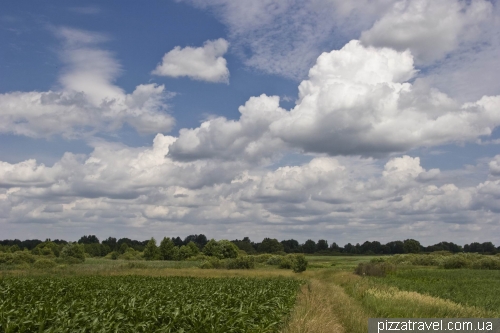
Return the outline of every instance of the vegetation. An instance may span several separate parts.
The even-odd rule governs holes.
[[[252,305],[247,312],[236,314],[234,330],[268,332],[366,332],[367,319],[373,317],[499,317],[500,303],[497,299],[500,269],[500,254],[494,254],[499,250],[490,242],[468,244],[463,247],[452,243],[443,242],[426,247],[411,239],[383,244],[375,241],[341,247],[325,240],[309,240],[302,244],[292,239],[284,241],[268,238],[259,243],[253,243],[248,237],[241,240],[207,240],[204,235],[190,235],[183,240],[178,237],[164,237],[158,245],[154,239],[143,242],[126,239],[109,238],[101,242],[93,235],[82,237],[76,244],[58,240],[41,242],[25,241],[31,248],[24,247],[22,242],[0,245],[0,295],[10,293],[14,281],[41,281],[40,288],[52,280],[54,293],[47,292],[49,298],[62,289],[72,295],[80,295],[63,281],[88,281],[79,285],[93,286],[91,281],[102,278],[98,293],[107,297],[109,289],[115,288],[120,298],[109,296],[102,305],[110,306],[97,316],[107,313],[110,322],[120,322],[120,331],[157,330],[145,306],[138,306],[139,299],[147,303],[153,314],[158,307],[175,304],[172,311],[158,317],[164,327],[171,327],[166,316],[171,314],[177,323],[201,323],[189,317],[198,307],[206,309],[205,318],[214,333],[218,331],[211,318],[220,318],[219,307],[207,305],[203,290],[198,298],[190,300],[176,294],[178,288],[168,287],[174,298],[168,297],[161,291],[162,301],[143,298],[152,294],[151,286],[168,277],[200,278],[217,277],[222,284],[230,277],[244,277],[254,282],[271,277],[299,277],[306,281],[297,294],[297,301],[289,317],[291,304],[284,311],[277,303],[274,311],[269,304],[268,311],[282,314],[262,325],[249,319],[256,304]],[[37,313],[36,319],[17,321],[16,316],[42,311],[29,303],[14,310],[3,303],[0,309],[0,320],[11,322],[14,331],[29,331],[46,316],[48,324],[59,321],[50,308]],[[90,331],[96,314],[78,302],[81,311],[79,315],[61,302],[63,311],[58,312],[67,328],[79,321],[84,330]],[[233,294],[218,297],[245,309],[246,303],[234,303]],[[243,284],[241,292],[249,297],[258,291],[244,291],[247,287]],[[131,300],[134,292],[139,296],[133,306],[124,300]],[[179,293],[191,293],[190,288],[181,287]],[[104,327],[106,320],[100,320],[96,327]],[[127,278],[133,279],[138,285],[127,284]],[[261,294],[266,292],[266,284],[261,284]],[[226,289],[221,285],[218,291],[222,294]],[[32,294],[34,304],[38,290]],[[229,330],[225,325],[220,331]],[[158,288],[163,290],[162,281]],[[4,281],[10,281],[8,288]],[[142,311],[140,318],[136,311]],[[130,290],[128,297],[123,296]]]
[[[19,278],[7,277],[0,279],[0,290],[2,294],[0,301],[0,332],[77,332],[183,332],[277,332],[291,310],[301,281],[293,279],[197,278],[181,277],[101,276]]]

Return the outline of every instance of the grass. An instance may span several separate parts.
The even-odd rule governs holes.
[[[219,278],[232,277],[260,278],[277,277],[298,277],[309,282],[300,289],[292,315],[281,333],[316,332],[363,333],[367,331],[367,319],[375,317],[500,317],[500,300],[497,296],[500,292],[500,271],[459,269],[447,270],[413,265],[411,269],[399,267],[395,272],[391,272],[385,277],[362,277],[354,274],[354,269],[361,263],[366,263],[379,256],[306,256],[309,263],[307,271],[299,274],[260,263],[256,265],[256,269],[248,270],[203,269],[197,268],[199,262],[134,261],[95,259],[87,259],[85,263],[80,265],[57,267],[45,270],[27,269],[0,271],[0,276],[63,276],[98,275],[111,276],[132,275],[162,277],[174,276],[195,277],[215,277]]]
[[[500,271],[496,270],[481,270],[459,269],[455,270],[429,269],[420,268],[418,269],[409,269],[401,270],[389,275],[383,279],[375,279],[378,283],[396,287],[401,290],[415,292],[452,301],[467,306],[482,308],[486,310],[495,310],[500,314],[500,279]]]

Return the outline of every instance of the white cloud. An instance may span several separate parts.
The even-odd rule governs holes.
[[[349,39],[357,38],[360,32],[371,27],[376,18],[388,8],[396,0],[365,0],[354,3],[337,0],[314,0],[310,1],[292,0],[257,0],[251,1],[229,0],[185,0],[197,7],[211,10],[228,27],[230,40],[233,50],[242,58],[246,65],[271,74],[276,74],[299,80],[305,77],[309,68],[317,57],[323,51],[330,50]]]
[[[228,50],[229,43],[224,38],[212,41],[206,41],[202,47],[195,48],[191,47],[180,48],[179,45],[164,55],[162,61],[152,73],[156,75],[175,77],[179,77],[186,76],[192,79],[211,82],[220,82],[229,83],[229,71],[226,64],[226,59],[222,57]]]
[[[66,68],[60,77],[61,89],[44,92],[13,92],[0,94],[0,133],[9,133],[37,138],[55,135],[71,138],[91,135],[97,132],[114,132],[126,122],[140,133],[150,133],[167,132],[174,126],[174,120],[166,111],[166,100],[169,96],[163,85],[147,84],[137,86],[133,93],[127,94],[119,87],[112,83],[120,71],[120,66],[108,51],[98,49],[95,45],[105,40],[105,36],[67,28],[61,28],[55,32],[65,41],[61,57],[66,64]]]
[[[496,176],[500,176],[500,155],[496,155],[489,163],[490,172],[491,174]]]
[[[412,57],[409,51],[399,52],[386,48],[363,47],[359,41],[352,41],[340,50],[322,54],[309,72],[309,79],[299,84],[299,98],[295,107],[287,112],[279,107],[278,97],[261,96],[252,98],[240,110],[241,116],[239,121],[229,121],[223,118],[217,118],[206,121],[199,128],[182,130],[178,139],[173,145],[170,153],[175,159],[190,158],[218,158],[247,159],[252,151],[258,152],[257,156],[268,157],[285,147],[311,153],[326,153],[330,155],[348,155],[381,156],[395,152],[404,152],[417,147],[434,146],[450,143],[472,141],[481,136],[489,135],[500,123],[500,115],[497,111],[500,106],[500,96],[484,97],[474,103],[460,104],[437,90],[420,83],[413,85],[407,81],[415,74]]]
[[[468,40],[478,37],[480,24],[490,16],[492,9],[492,4],[484,0],[475,0],[467,4],[461,1],[453,0],[434,1],[426,0],[403,0],[395,3],[390,11],[375,23],[372,28],[362,33],[360,38],[363,43],[379,47],[389,47],[401,51],[409,49],[415,57],[418,64],[429,64],[443,57]]]
[[[434,184],[432,177],[423,181],[421,176],[434,172],[421,167],[419,158],[404,156],[391,159],[381,168],[374,161],[365,160],[361,163],[355,158],[317,157],[300,166],[286,166],[271,170],[229,161],[212,162],[204,160],[189,162],[174,161],[166,156],[169,148],[176,139],[158,134],[151,147],[132,148],[114,144],[100,143],[89,156],[66,155],[52,167],[46,167],[31,160],[16,164],[0,163],[0,224],[8,223],[9,228],[16,228],[22,223],[31,223],[30,228],[36,229],[41,223],[46,230],[67,229],[80,230],[86,226],[98,234],[105,229],[148,227],[142,231],[134,231],[136,238],[152,230],[171,235],[192,233],[192,230],[201,230],[208,235],[220,237],[242,237],[241,232],[231,228],[244,226],[249,235],[258,240],[270,234],[301,238],[299,229],[308,228],[307,237],[332,238],[337,241],[363,240],[368,229],[372,236],[381,240],[389,240],[407,237],[407,228],[415,228],[412,235],[425,235],[438,229],[453,228],[453,240],[470,238],[468,227],[478,228],[477,237],[486,236],[496,227],[490,224],[492,211],[500,211],[499,201],[500,181],[485,181],[472,186],[458,186],[451,182],[441,185]],[[324,232],[330,228],[364,236],[347,238],[337,233],[328,236]],[[427,236],[428,241],[440,241],[440,234]],[[389,229],[391,239],[387,239]]]

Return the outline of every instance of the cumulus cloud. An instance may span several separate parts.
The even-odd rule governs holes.
[[[61,58],[66,66],[59,79],[62,89],[40,92],[12,92],[0,94],[0,132],[27,136],[35,138],[52,136],[57,134],[67,138],[86,136],[99,132],[113,132],[126,123],[133,127],[140,133],[150,133],[167,132],[174,126],[174,120],[166,111],[166,100],[169,96],[163,85],[149,84],[140,85],[129,95],[113,83],[120,71],[120,66],[109,52],[98,48],[98,44],[106,40],[105,36],[68,28],[61,28],[55,32],[64,42]]]
[[[278,97],[261,96],[252,98],[240,110],[241,116],[239,121],[229,121],[223,118],[212,119],[205,122],[199,128],[182,130],[178,139],[173,145],[170,153],[173,158],[219,158],[224,154],[230,158],[248,157],[250,151],[258,151],[260,156],[272,156],[272,149],[296,149],[311,153],[326,153],[330,155],[348,155],[381,156],[395,152],[404,152],[417,147],[439,145],[456,142],[472,141],[480,136],[489,135],[500,123],[500,115],[497,111],[500,106],[500,96],[486,96],[475,102],[461,105],[442,92],[422,84],[412,84],[407,81],[415,75],[412,54],[408,51],[399,52],[388,48],[366,47],[354,40],[345,45],[342,49],[322,54],[309,72],[309,79],[299,84],[299,96],[296,106],[289,111],[279,108]]]
[[[337,41],[344,42],[353,38],[357,38],[360,32],[369,28],[380,14],[386,11],[395,0],[359,1],[355,3],[337,0],[315,0],[311,1],[291,0],[257,0],[253,1],[223,0],[184,0],[197,7],[211,10],[229,29],[229,39],[236,54],[240,56],[247,65],[267,73],[276,74],[299,80],[305,77],[309,68],[321,52],[340,46]]]
[[[227,52],[229,44],[226,40],[221,38],[213,41],[206,41],[202,47],[195,48],[191,47],[180,48],[179,46],[165,54],[161,62],[152,73],[156,75],[175,77],[179,77],[186,76],[192,79],[197,80],[211,82],[220,82],[229,83],[229,71],[226,64],[226,59],[222,56]]]
[[[500,176],[500,155],[496,155],[489,163],[490,173],[495,176]]]
[[[468,40],[478,37],[481,23],[490,17],[492,10],[492,6],[490,2],[483,0],[475,0],[468,3],[455,0],[434,1],[426,0],[403,0],[395,3],[390,11],[380,19],[376,21],[373,27],[361,34],[361,41],[366,44],[381,47],[389,47],[401,51],[409,48],[419,64],[429,64],[443,57]]]
[[[373,236],[383,240],[389,227],[393,238],[405,237],[405,227],[434,229],[438,225],[443,228],[453,227],[458,234],[468,237],[468,227],[472,225],[487,232],[491,231],[490,212],[499,208],[500,181],[485,181],[474,186],[458,186],[453,183],[435,184],[432,177],[422,177],[434,171],[422,168],[418,157],[403,156],[390,159],[382,168],[372,160],[365,160],[361,163],[354,158],[315,157],[310,162],[296,166],[285,166],[271,170],[228,161],[214,163],[206,160],[181,162],[165,157],[175,138],[158,134],[151,147],[134,148],[113,144],[102,143],[88,156],[67,154],[50,168],[31,160],[15,164],[1,162],[0,167],[0,222],[15,227],[20,223],[51,224],[59,228],[66,226],[119,226],[123,228],[148,226],[148,230],[156,230],[192,233],[193,228],[209,232],[235,233],[231,226],[251,226],[248,233],[258,239],[275,232],[293,233],[305,228],[323,238],[326,229],[362,232],[369,229]],[[343,236],[336,234],[337,241]]]

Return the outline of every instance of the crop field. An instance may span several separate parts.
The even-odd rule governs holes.
[[[298,289],[302,283],[299,279],[287,278],[269,278],[265,279],[235,278],[156,277],[144,276],[88,276],[58,277],[39,276],[35,277],[0,277],[0,332],[11,332],[275,332],[279,330],[293,307]]]
[[[425,318],[439,317],[460,318],[490,318],[500,316],[500,269],[473,269],[476,265],[470,265],[466,268],[448,269],[438,265],[438,255],[372,256],[318,256],[307,256],[309,265],[306,271],[298,274],[272,263],[272,256],[256,264],[254,269],[201,269],[198,261],[183,261],[110,260],[101,258],[88,258],[84,263],[72,265],[60,265],[42,269],[25,267],[0,270],[0,332],[251,332],[309,333],[366,333],[368,318],[380,317]],[[394,268],[382,275],[356,274],[357,267],[374,264]],[[472,255],[482,262],[497,260],[492,256]]]
[[[483,308],[487,310],[496,310],[500,313],[500,278],[500,270],[480,270],[460,269],[454,270],[432,269],[418,268],[420,269],[411,269],[401,270],[389,275],[382,279],[372,278],[379,283],[396,287],[401,290],[412,291],[437,297],[450,300],[468,306],[473,306]]]

